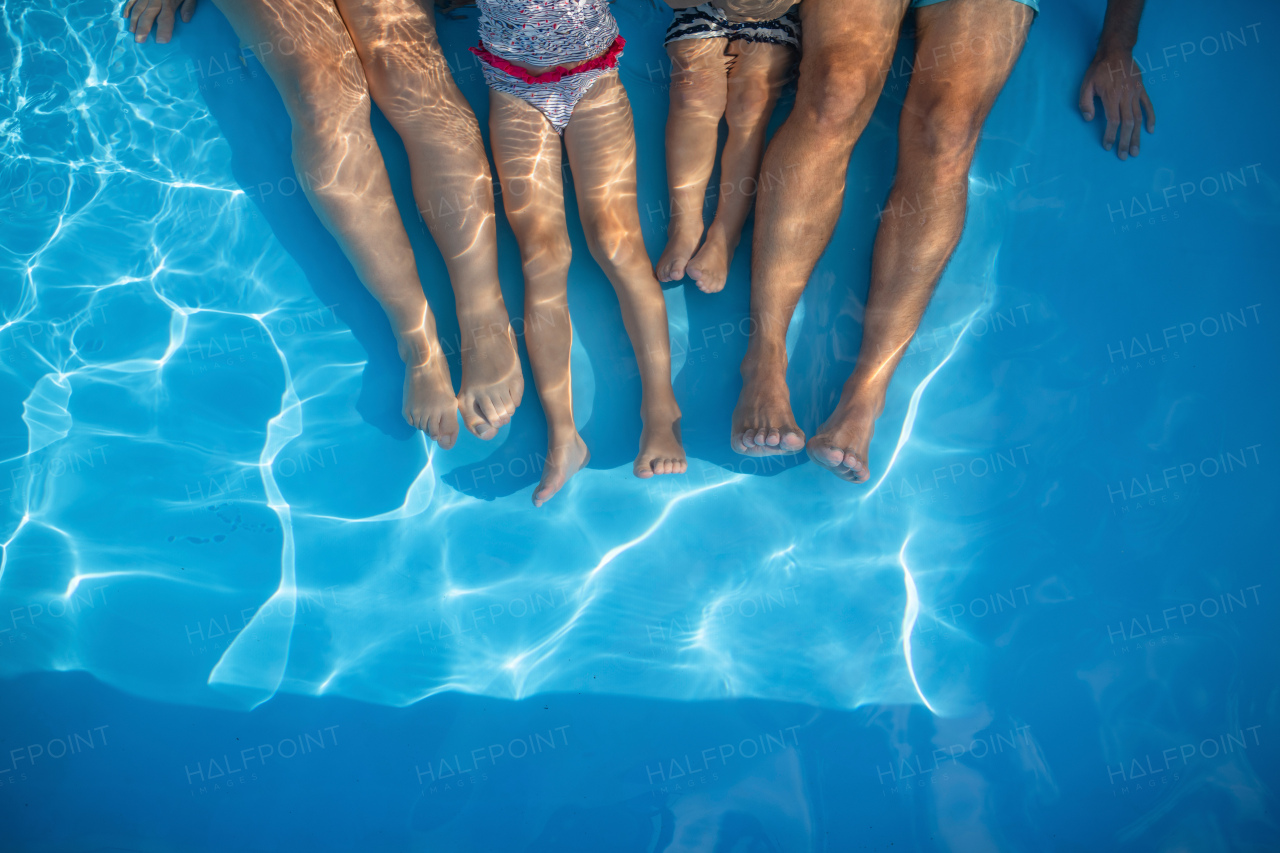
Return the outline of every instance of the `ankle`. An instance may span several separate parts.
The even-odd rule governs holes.
[[[570,424],[566,427],[553,428],[549,430],[548,439],[548,455],[559,451],[572,449],[584,443],[574,426]]]
[[[646,424],[650,422],[673,422],[683,416],[673,394],[667,390],[666,392],[650,393],[643,393],[641,407],[641,417]]]
[[[439,358],[443,358],[443,352],[434,335],[430,336],[420,329],[416,329],[409,332],[395,332],[399,357],[406,366],[412,368],[425,367],[434,363]]]
[[[884,383],[871,381],[855,375],[846,382],[842,390],[840,406],[848,410],[869,410],[873,417],[878,418],[883,411],[887,394],[887,387]]]
[[[731,254],[737,248],[741,235],[741,227],[734,228],[721,224],[717,218],[707,230],[707,243],[714,240],[722,242]]]
[[[668,225],[668,235],[673,236],[691,237],[696,238],[701,237],[705,229],[705,225],[701,215],[701,209],[695,212],[679,210],[673,203],[671,216]]]
[[[788,363],[785,345],[754,344],[749,347],[740,367],[740,372],[744,381],[772,378],[785,380]]]

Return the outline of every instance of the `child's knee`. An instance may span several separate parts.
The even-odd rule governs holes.
[[[777,98],[776,88],[770,85],[768,80],[761,78],[753,78],[731,88],[728,95],[725,113],[726,120],[731,127],[742,129],[750,129],[767,119],[770,111]]]

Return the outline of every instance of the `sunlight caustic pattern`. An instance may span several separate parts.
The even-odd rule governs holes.
[[[12,404],[2,414],[0,621],[24,639],[0,656],[0,673],[79,668],[132,692],[183,702],[250,707],[282,691],[402,705],[447,689],[507,697],[583,689],[675,699],[754,695],[848,708],[870,702],[919,702],[941,713],[959,712],[975,699],[962,682],[976,652],[959,634],[955,654],[912,652],[911,636],[932,594],[964,574],[950,557],[950,534],[960,523],[894,484],[940,457],[966,451],[921,428],[934,378],[965,360],[968,324],[993,308],[994,249],[966,244],[931,315],[961,329],[948,349],[905,361],[884,418],[873,453],[880,474],[871,488],[849,487],[807,464],[774,471],[754,460],[690,458],[689,473],[660,482],[637,482],[626,459],[586,470],[540,512],[528,505],[539,459],[518,453],[516,435],[540,418],[530,394],[515,421],[487,445],[466,435],[446,454],[365,406],[365,396],[381,393],[374,357],[390,335],[358,309],[359,283],[347,270],[337,290],[318,286],[306,257],[332,243],[297,195],[295,233],[279,237],[262,216],[266,187],[239,185],[237,151],[206,102],[213,56],[256,93],[271,85],[218,29],[216,40],[137,49],[104,3],[85,3],[66,16],[32,9],[0,11],[11,62],[0,76],[11,111],[0,119],[5,166],[3,278],[0,380]],[[631,429],[628,413],[606,410],[599,396],[627,366],[574,333],[574,402],[580,426],[599,435]],[[677,372],[692,370],[695,328],[678,291],[669,291]],[[284,138],[288,119],[272,113],[260,131]],[[46,84],[70,65],[77,89]],[[292,175],[281,174],[273,192],[286,195]],[[885,643],[883,625],[897,625],[901,636]],[[820,313],[802,304],[796,323]]]

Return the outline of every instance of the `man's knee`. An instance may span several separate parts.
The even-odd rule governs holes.
[[[883,84],[883,75],[878,67],[843,52],[825,52],[819,57],[808,57],[802,66],[797,95],[797,109],[818,126],[833,133],[857,133],[873,108]]]
[[[940,98],[917,107],[909,103],[904,108],[900,129],[903,147],[917,151],[936,165],[967,169],[981,131],[983,112],[977,106],[955,98]]]

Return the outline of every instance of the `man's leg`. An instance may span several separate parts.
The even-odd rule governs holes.
[[[338,6],[362,63],[370,94],[403,140],[409,158],[414,192],[420,213],[444,258],[454,292],[461,336],[462,381],[457,400],[467,428],[482,439],[491,439],[510,419],[523,395],[523,380],[510,323],[499,284],[492,180],[477,119],[454,81],[436,36],[433,11],[414,0],[338,0]]]
[[[854,372],[845,385],[837,409],[807,444],[812,459],[852,483],[868,480],[867,451],[893,373],[918,326],[938,280],[960,238],[965,218],[969,170],[981,129],[1021,50],[1034,13],[1030,8],[1012,0],[949,0],[917,10],[917,62],[900,118],[898,170],[876,238],[862,344]]]
[[[421,287],[412,248],[397,207],[386,169],[370,126],[370,104],[365,78],[354,47],[337,9],[332,4],[307,0],[283,0],[269,5],[249,0],[218,0],[218,4],[243,42],[261,51],[261,61],[279,90],[292,121],[293,161],[302,185],[319,218],[338,241],[364,285],[380,303],[388,317],[406,367],[403,413],[409,424],[426,431],[446,450],[454,444],[457,434],[457,406],[447,364],[436,335],[435,322]]]
[[[786,384],[785,334],[803,289],[831,237],[842,207],[846,174],[852,149],[873,112],[891,60],[907,0],[806,0],[802,5],[802,55],[795,107],[768,147],[760,172],[772,179],[760,182],[753,242],[751,306],[752,334],[741,369],[744,386],[732,419],[731,444],[736,452],[753,455],[799,452],[805,437],[794,420]]]

